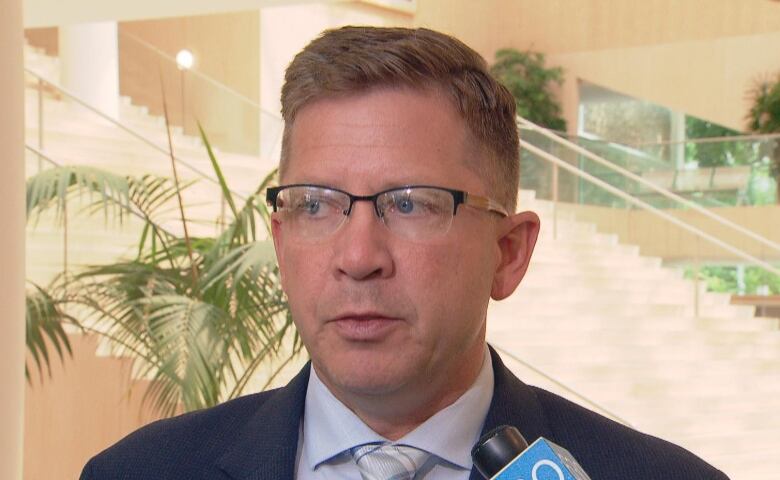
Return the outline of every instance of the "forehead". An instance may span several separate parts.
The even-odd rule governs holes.
[[[289,140],[287,164],[282,183],[323,183],[349,190],[357,188],[369,191],[410,183],[427,183],[473,190],[474,173],[467,166],[478,153],[471,135],[464,121],[450,101],[435,90],[419,90],[383,88],[360,93],[318,100],[304,107],[298,114]]]

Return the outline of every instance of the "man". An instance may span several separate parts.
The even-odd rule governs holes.
[[[542,435],[568,449],[594,479],[722,479],[726,476],[681,448],[626,428],[543,390],[527,386],[512,375],[485,343],[488,299],[502,300],[513,292],[526,272],[539,230],[539,218],[531,212],[515,213],[519,169],[514,100],[489,74],[483,58],[457,40],[434,31],[348,27],[327,32],[307,46],[288,67],[281,99],[285,124],[279,187],[269,190],[273,236],[283,283],[295,322],[312,360],[286,388],[245,397],[214,408],[149,425],[94,458],[84,469],[82,479],[356,479],[423,478],[427,480],[481,478],[472,465],[469,452],[482,433],[504,424],[516,426],[530,442]]]

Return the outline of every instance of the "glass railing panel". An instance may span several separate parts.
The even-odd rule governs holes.
[[[675,144],[650,144],[637,146],[636,149],[652,155],[659,151],[668,153],[673,147],[684,150],[684,164],[665,173],[673,175],[670,181],[663,182],[674,192],[690,198],[703,205],[714,206],[759,205],[773,204],[777,202],[776,183],[772,177],[771,165],[777,150],[778,140],[774,138],[743,138],[731,140],[723,138],[720,139],[697,139]],[[655,174],[642,172],[650,178]]]
[[[556,156],[571,166],[585,171],[625,191],[632,191],[638,188],[635,182],[608,168],[591,161],[574,151],[534,131],[522,131],[521,135],[524,140]],[[560,201],[580,204],[599,205],[621,208],[627,207],[625,201],[611,195],[605,195],[603,190],[579,177],[569,174],[560,174],[558,180],[558,197]],[[536,189],[538,198],[553,199],[553,166],[548,162],[539,163],[534,155],[521,148],[521,188]],[[583,144],[584,148],[592,149],[600,155],[605,155],[608,160],[624,168],[633,169],[642,159],[630,152],[611,147],[602,142],[589,141],[584,139],[578,139],[578,144]]]
[[[720,140],[716,142],[690,142],[686,144],[686,164],[677,167],[669,156],[668,144],[633,147],[579,137],[568,137],[570,141],[660,187],[668,190],[704,207],[728,207],[775,204],[777,196],[777,183],[772,176],[771,166],[778,144],[776,139]],[[682,208],[679,202],[669,200],[649,186],[640,182],[623,182],[625,176],[599,163],[577,158],[576,163],[587,172],[645,200],[656,208]],[[562,150],[550,140],[537,132],[522,130],[523,139],[546,149]],[[586,203],[599,201],[598,194],[594,193],[594,199],[585,194],[580,196],[580,201]],[[561,153],[560,157],[571,162],[571,154]],[[587,188],[581,188],[580,192],[587,192]]]
[[[527,133],[523,140],[560,159],[561,166],[543,158],[526,148],[521,155],[521,189],[537,190],[536,198],[554,203],[557,218],[571,218],[595,224],[600,232],[617,234],[622,244],[638,245],[643,255],[664,259],[664,263],[680,271],[679,276],[699,280],[702,290],[733,295],[776,295],[780,288],[780,246],[778,242],[780,232],[769,219],[780,216],[780,205],[755,206],[747,210],[743,207],[715,209],[725,220],[756,234],[756,238],[706,215],[675,200],[661,196],[644,196],[640,193],[649,190],[646,186],[617,172],[607,169],[593,160],[540,134]],[[583,175],[566,170],[566,165]],[[659,179],[661,170],[653,170]]]

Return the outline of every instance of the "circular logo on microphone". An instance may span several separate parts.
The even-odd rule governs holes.
[[[565,476],[564,473],[558,465],[551,461],[546,459],[538,461],[533,467],[531,472],[532,480],[565,480]],[[542,471],[542,477],[539,476],[539,472],[542,467],[549,467],[553,472],[557,476],[553,477],[543,472],[550,471],[546,469]]]

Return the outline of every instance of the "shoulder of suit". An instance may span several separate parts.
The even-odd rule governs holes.
[[[274,390],[240,397],[213,407],[153,422],[131,433],[115,444],[93,457],[85,468],[85,472],[90,471],[134,471],[139,468],[151,470],[177,464],[176,458],[182,459],[179,469],[185,464],[189,466],[196,466],[199,458],[204,465],[211,464],[219,453],[218,445],[230,445],[234,436],[264,402],[274,394]],[[94,478],[105,478],[99,475]]]
[[[213,434],[215,429],[224,430],[230,430],[234,424],[241,425],[276,391],[274,390],[243,396],[210,408],[195,411],[153,422],[135,431],[120,441],[117,445],[132,441],[137,437],[145,439],[159,437],[166,437],[189,436],[202,430],[207,430]]]
[[[617,422],[543,389],[532,387],[543,409],[547,423],[555,438],[549,439],[570,451],[592,478],[622,478],[645,479],[692,478],[706,480],[727,480],[727,476],[684,448]]]

